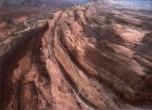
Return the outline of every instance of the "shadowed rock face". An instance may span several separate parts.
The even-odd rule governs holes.
[[[22,109],[23,110],[36,110],[34,109],[42,110],[46,109],[65,110],[88,110],[92,109],[97,110],[102,110],[136,109],[152,109],[152,56],[152,34],[151,30],[152,26],[151,21],[152,17],[148,11],[144,12],[129,10],[115,10],[111,11],[107,8],[102,8],[99,3],[89,3],[84,6],[76,5],[63,11],[59,11],[55,13],[53,19],[46,21],[42,21],[36,20],[36,22],[24,25],[26,28],[13,35],[10,35],[1,40],[0,51],[1,66],[0,79],[1,83],[0,88],[1,88],[0,95],[0,108],[10,110]]]

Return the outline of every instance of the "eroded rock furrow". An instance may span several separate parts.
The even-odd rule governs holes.
[[[33,26],[28,28],[29,23],[25,26],[26,28],[18,33],[12,34],[5,38],[0,45],[0,57],[1,61],[0,82],[0,109],[13,110],[93,110],[104,110],[139,109],[151,109],[152,95],[152,77],[151,73],[152,67],[151,52],[149,52],[151,49],[151,31],[147,28],[152,26],[150,23],[146,28],[138,27],[148,23],[137,17],[136,18],[126,13],[122,16],[118,16],[121,12],[119,9],[109,12],[98,3],[90,3],[85,5],[76,5],[63,11],[59,11],[55,13],[53,18],[47,21],[34,20]],[[117,18],[121,19],[122,23],[118,22]],[[115,16],[111,19],[110,15]],[[127,25],[128,21],[132,23],[128,24]]]

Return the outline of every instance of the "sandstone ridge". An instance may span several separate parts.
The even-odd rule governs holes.
[[[1,83],[0,88],[1,88],[0,95],[0,109],[15,110],[19,109],[32,110],[36,109],[41,110],[53,109],[58,110],[88,110],[92,109],[97,110],[141,109],[152,109],[152,55],[152,31],[151,33],[152,24],[149,23],[152,17],[142,12],[126,10],[122,11],[117,9],[112,11],[102,7],[99,3],[89,3],[84,6],[80,5],[76,5],[63,11],[59,11],[55,13],[52,19],[34,22],[35,26],[30,28],[26,25],[26,29],[7,38],[2,41],[0,48],[1,69],[0,76]]]

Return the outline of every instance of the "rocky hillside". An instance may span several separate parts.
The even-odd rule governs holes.
[[[19,31],[5,35],[4,39],[1,40],[0,47],[1,70],[0,75],[0,109],[13,110],[52,110],[119,110],[128,109],[132,110],[139,109],[152,109],[152,42],[152,30],[151,32],[152,24],[152,15],[147,11],[109,9],[104,7],[99,3],[89,3],[84,6],[80,5],[76,5],[63,11],[59,11],[55,13],[52,19],[46,20],[37,20],[30,22],[26,22],[23,24],[24,28]]]

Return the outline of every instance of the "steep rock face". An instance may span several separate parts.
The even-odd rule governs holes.
[[[75,5],[74,7],[55,13],[53,19],[48,21],[48,25],[45,23],[24,34],[22,32],[20,37],[12,37],[4,40],[1,46],[1,67],[2,67],[0,75],[1,82],[0,107],[2,109],[14,110],[18,109],[33,110],[37,109],[41,110],[45,109],[66,110],[76,110],[83,109],[81,110],[95,109],[108,110],[112,109],[116,110],[121,109],[145,109],[143,108],[151,109],[152,101],[152,57],[152,34],[151,30],[152,26],[150,23],[152,16],[147,14],[142,14],[147,12],[130,11],[126,10],[122,11],[118,10],[109,11],[109,9],[102,8],[99,3],[89,3],[85,6]]]

